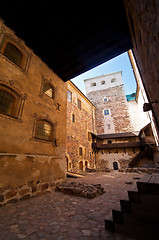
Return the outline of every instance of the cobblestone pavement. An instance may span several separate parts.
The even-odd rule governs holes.
[[[105,190],[104,194],[93,199],[89,199],[68,195],[58,192],[54,192],[27,200],[5,206],[0,209],[0,240],[17,240],[21,239],[38,240],[102,240],[104,239],[109,240],[128,240],[129,238],[116,234],[110,233],[104,229],[104,220],[106,215],[110,215],[112,208],[119,207],[119,199],[125,199],[127,195],[127,190],[134,188],[136,180],[133,177],[142,177],[144,174],[134,173],[120,173],[115,171],[111,173],[92,173],[83,178],[73,179],[68,179],[68,181],[78,181],[86,183],[102,184]]]

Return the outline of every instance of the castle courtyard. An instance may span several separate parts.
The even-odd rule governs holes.
[[[0,217],[1,221],[0,226],[0,239],[4,240],[18,240],[20,239],[35,240],[96,240],[101,239],[113,240],[132,239],[118,234],[114,234],[104,229],[104,219],[111,215],[112,209],[119,209],[119,199],[127,199],[127,190],[135,190],[137,179],[143,177],[144,173],[126,173],[115,171],[111,172],[95,173],[87,173],[85,177],[81,178],[70,178],[65,181],[69,182],[74,181],[91,184],[101,184],[105,191],[105,193],[95,198],[90,199],[69,195],[59,192],[52,192],[32,199],[20,201],[16,203],[7,205],[1,208],[0,209]]]

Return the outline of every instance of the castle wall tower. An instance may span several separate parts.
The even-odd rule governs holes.
[[[132,131],[132,128],[128,110],[127,102],[124,90],[124,87],[122,79],[122,72],[120,71],[121,72],[111,73],[113,74],[102,75],[97,77],[84,80],[85,84],[86,91],[86,95],[93,104],[95,105],[96,109],[95,113],[97,134],[104,134],[124,132],[128,132]]]

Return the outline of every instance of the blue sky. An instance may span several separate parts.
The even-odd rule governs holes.
[[[85,79],[86,79],[98,76],[115,72],[122,71],[122,77],[124,85],[125,93],[126,95],[131,93],[136,92],[136,83],[132,68],[131,66],[127,52],[126,52],[122,54],[90,70],[70,80],[85,94],[84,78]]]

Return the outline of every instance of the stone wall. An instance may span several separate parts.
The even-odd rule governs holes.
[[[109,88],[108,88],[104,90],[94,91],[87,94],[88,97],[96,107],[95,117],[96,121],[96,129],[98,134],[110,133],[117,132],[115,133],[122,132],[131,132],[132,128],[130,120],[130,116],[129,116],[127,103],[124,90],[123,83],[122,85]],[[104,116],[104,109],[109,109],[111,114]],[[108,98],[107,99],[106,103],[104,100],[104,97]],[[110,124],[110,130],[108,125],[108,124]]]
[[[131,32],[135,57],[136,58],[141,75],[142,79],[147,95],[149,102],[157,100],[159,101],[159,92],[156,90],[159,89],[159,83],[158,79],[159,75],[159,70],[158,66],[159,62],[159,56],[158,52],[159,46],[159,31],[158,33],[159,25],[159,1],[157,0],[149,1],[151,0],[129,0],[131,1],[124,0],[127,16]],[[153,103],[153,114],[156,120],[156,125],[159,130],[159,108],[157,103]]]
[[[115,162],[117,162],[119,170],[121,168],[127,168],[130,162],[140,151],[140,149],[138,148],[132,149],[134,148],[130,148],[116,149],[114,148],[109,150],[105,149],[105,151],[103,148],[102,152],[99,152],[97,156],[98,161],[96,162],[98,163],[97,166],[98,169],[102,169],[106,168],[110,169],[114,169],[113,164]]]
[[[66,151],[66,156],[68,160],[68,170],[71,171],[76,172],[83,171],[79,168],[81,163],[81,168],[83,167],[84,172],[86,167],[90,167],[93,168],[95,159],[94,158],[94,154],[92,154],[91,141],[91,137],[90,132],[95,132],[95,108],[92,104],[80,91],[75,85],[68,81],[67,86],[68,90],[72,93],[72,102],[67,101],[67,128]],[[77,100],[78,98],[81,102],[81,111],[78,107],[77,104]],[[79,154],[79,148],[82,148],[82,155]],[[72,114],[74,114],[75,121],[73,123],[72,118]]]
[[[16,200],[24,196],[18,189],[25,189],[29,181],[33,181],[35,184],[38,180],[42,184],[54,182],[55,178],[64,178],[66,173],[66,161],[65,157],[66,137],[66,85],[39,57],[35,55],[33,51],[26,46],[24,42],[15,35],[13,31],[8,28],[0,21],[0,86],[5,87],[11,91],[16,93],[20,100],[14,105],[20,109],[16,116],[6,115],[0,112],[0,131],[1,135],[0,140],[0,195],[5,191],[14,191]],[[44,120],[50,123],[53,128],[52,137],[50,141],[43,140],[35,137],[37,120]],[[3,48],[8,41],[17,47],[21,52],[23,56],[22,60],[22,64],[18,66],[3,54]],[[43,86],[44,82],[49,84],[54,89],[54,99],[43,93]],[[39,186],[37,191],[32,190],[29,187],[27,194],[31,195],[31,191],[34,191],[34,195],[41,191]],[[10,195],[5,192],[4,202],[6,202]],[[3,200],[2,195],[0,200]]]

